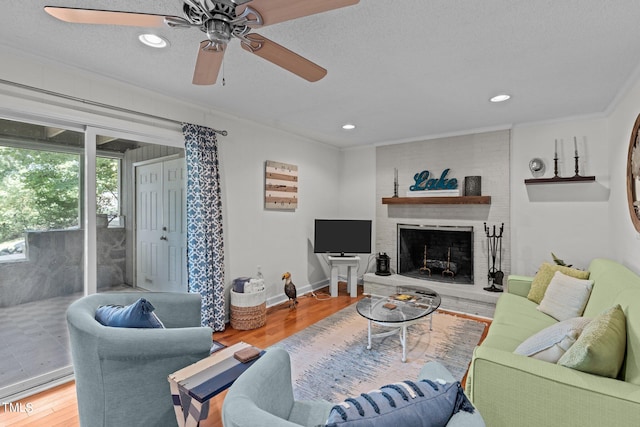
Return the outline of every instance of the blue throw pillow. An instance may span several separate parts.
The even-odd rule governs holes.
[[[439,427],[446,426],[449,420],[453,415],[461,410],[471,413],[475,410],[464,394],[459,382],[441,384],[428,380],[419,381],[405,381],[388,385],[355,398],[346,399],[345,402],[333,407],[327,421],[326,427],[372,427],[391,426],[414,427]]]
[[[95,319],[102,324],[106,326],[132,328],[165,328],[153,311],[156,308],[144,298],[140,298],[134,303],[128,306],[114,305],[109,305],[101,306],[96,310]]]

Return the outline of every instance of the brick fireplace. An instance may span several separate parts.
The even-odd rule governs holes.
[[[468,284],[473,285],[474,281],[474,235],[472,226],[445,226],[431,225],[397,224],[397,274],[409,277],[446,283]]]
[[[484,224],[490,226],[504,224],[502,270],[506,277],[510,272],[510,181],[509,177],[510,157],[510,131],[494,131],[376,147],[376,189],[375,252],[386,252],[391,258],[392,276],[386,277],[367,274],[364,282],[399,285],[408,284],[429,287],[442,294],[479,301],[495,301],[497,295],[483,290],[488,286],[488,258],[487,241]],[[397,169],[398,195],[404,197],[414,182],[414,176],[421,171],[428,170],[437,175],[449,168],[449,176],[463,183],[465,176],[481,176],[481,196],[491,196],[490,204],[443,203],[439,204],[383,204],[382,199],[394,195],[394,180]],[[436,231],[436,237],[410,237],[402,241],[400,226],[419,231]],[[419,270],[424,264],[424,248],[427,244],[427,267],[431,269],[431,276]],[[449,266],[455,263],[456,275],[443,274],[449,261]],[[411,247],[411,255],[405,255],[403,246]],[[468,235],[463,241],[459,235]]]

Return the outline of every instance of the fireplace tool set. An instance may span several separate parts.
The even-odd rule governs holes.
[[[490,286],[484,288],[484,290],[491,292],[503,292],[502,285],[503,285],[504,273],[501,269],[502,247],[502,241],[504,226],[503,222],[498,232],[496,230],[496,226],[494,225],[491,231],[485,222],[484,227],[487,238],[488,250],[488,265],[489,263],[488,280]],[[496,269],[496,258],[498,258],[498,269]]]

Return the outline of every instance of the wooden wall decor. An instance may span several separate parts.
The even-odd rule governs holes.
[[[272,161],[265,161],[265,209],[284,210],[293,210],[297,208],[298,202],[297,194],[298,190],[298,167],[295,165]]]
[[[631,135],[630,140],[627,159],[627,190],[628,206],[631,219],[636,231],[640,233],[640,113],[636,119]]]

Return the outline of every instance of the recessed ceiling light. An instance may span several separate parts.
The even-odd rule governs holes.
[[[160,36],[153,34],[142,34],[138,37],[140,42],[148,46],[155,48],[164,48],[168,46],[168,41]]]
[[[490,99],[491,102],[497,103],[506,101],[511,98],[511,96],[507,94],[501,94],[494,96],[491,98]]]
[[[353,124],[348,123],[346,124],[345,124],[341,127],[345,130],[352,130],[356,128],[357,127]]]

